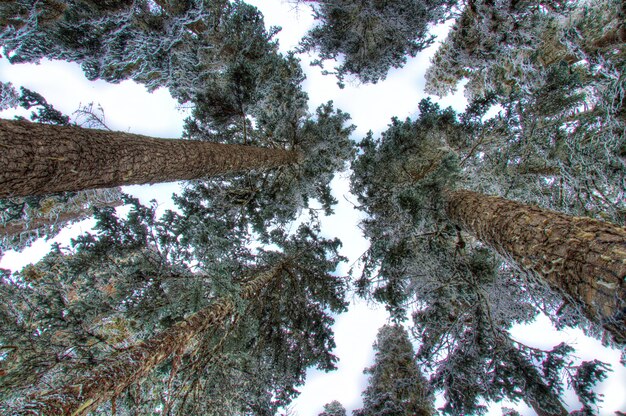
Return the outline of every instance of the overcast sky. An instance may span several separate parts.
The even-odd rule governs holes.
[[[0,80],[13,82],[16,87],[25,86],[40,93],[61,111],[69,115],[82,104],[97,102],[104,108],[107,125],[112,129],[166,138],[180,138],[184,114],[164,88],[148,94],[143,86],[127,81],[117,84],[87,81],[77,64],[47,61],[39,65],[9,66],[5,59],[0,59]],[[353,138],[358,141],[370,129],[376,134],[384,131],[392,116],[403,118],[416,114],[418,102],[423,98],[424,74],[434,47],[408,62],[404,68],[392,71],[384,82],[373,85],[362,85],[348,82],[343,90],[338,88],[334,77],[321,75],[319,69],[308,66],[309,57],[302,56],[304,69],[307,75],[304,86],[310,98],[310,110],[332,99],[338,108],[351,114],[353,123],[357,126]],[[386,323],[387,315],[382,308],[355,301],[348,312],[338,317],[334,328],[337,347],[334,353],[340,357],[337,371],[326,374],[310,369],[300,396],[291,407],[298,416],[316,416],[327,401],[338,400],[350,411],[361,406],[360,395],[367,381],[361,371],[372,363],[373,356],[371,347],[379,327]],[[580,360],[597,358],[612,363],[614,371],[601,387],[606,394],[602,414],[610,415],[616,410],[626,410],[626,371],[619,363],[619,352],[602,347],[599,342],[585,337],[578,331],[556,332],[544,316],[532,325],[513,329],[513,337],[538,347],[551,347],[565,340],[575,346]],[[328,236],[341,238],[344,245],[341,252],[351,260],[339,271],[346,273],[351,264],[368,248],[357,227],[361,214],[353,209],[354,197],[348,193],[348,173],[340,173],[333,184],[334,195],[339,202],[335,215],[324,220],[322,230]],[[306,5],[296,8],[288,2],[279,0],[248,0],[263,12],[267,26],[275,25],[283,28],[278,37],[282,51],[291,50],[313,22]],[[170,195],[178,189],[175,184],[124,187],[124,191],[139,197],[144,204],[155,198],[163,209],[172,208]],[[47,252],[50,242],[40,241],[22,253],[7,253],[0,261],[0,267],[15,269],[36,261]],[[90,228],[93,221],[87,220],[66,229],[53,241],[68,242],[71,237]],[[460,112],[467,103],[462,94],[439,101],[444,106],[451,105]],[[500,415],[502,405],[518,408],[523,414],[534,414],[527,406],[505,403],[492,406],[489,414]],[[0,117],[13,117],[13,112],[3,112]],[[572,410],[580,406],[575,402],[568,403]],[[437,28],[437,33],[444,34],[446,28]]]

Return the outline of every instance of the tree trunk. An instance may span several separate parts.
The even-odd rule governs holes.
[[[560,292],[580,307],[589,319],[600,324],[613,335],[615,342],[626,343],[626,229],[613,224],[588,218],[571,216],[505,199],[464,190],[451,191],[446,194],[446,208],[448,217],[460,227],[494,249],[504,257],[514,261],[518,266],[542,278],[554,289]]]
[[[95,410],[99,405],[119,395],[131,385],[142,380],[160,364],[176,351],[183,351],[193,338],[209,329],[222,326],[228,318],[235,313],[235,302],[229,298],[221,298],[214,303],[148,340],[131,347],[95,368],[90,374],[77,380],[73,384],[30,398],[30,403],[18,414],[57,415],[83,415]],[[257,295],[284,267],[280,265],[260,274],[242,288],[241,297],[245,300]]]
[[[62,228],[69,224],[83,220],[92,216],[94,207],[102,208],[105,207],[117,207],[123,204],[122,199],[100,204],[94,204],[84,209],[76,211],[70,211],[60,212],[58,215],[37,217],[25,222],[13,222],[3,225],[0,224],[0,237],[11,237],[16,236],[24,232],[33,232],[40,228],[48,226],[50,227],[55,226]]]
[[[35,195],[128,185],[198,179],[226,173],[257,169],[266,169],[298,162],[298,152],[284,150],[186,140],[159,139],[134,134],[87,129],[71,126],[56,126],[20,121],[0,120],[0,198],[6,197]]]

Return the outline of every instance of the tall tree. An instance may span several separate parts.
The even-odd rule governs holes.
[[[50,239],[57,235],[63,227],[71,223],[92,216],[93,208],[122,205],[121,190],[117,189],[105,189],[76,192],[68,192],[55,195],[43,196],[14,197],[0,200],[0,256],[4,250],[12,249],[18,251],[28,246],[39,237]],[[29,119],[41,123],[65,126],[70,125],[70,117],[60,112],[41,95],[21,86],[19,96],[16,90],[13,106],[19,106],[27,110],[32,110]],[[105,127],[103,113],[101,117],[92,111],[93,105],[79,110],[84,113],[86,121],[90,121],[89,117],[97,119],[100,127]]]
[[[122,185],[196,179],[218,174],[248,169],[264,169],[297,162],[298,156],[297,152],[195,141],[158,139],[134,134],[87,129],[71,126],[55,126],[19,121],[0,120],[0,146],[8,150],[2,152],[0,179],[2,186],[1,197],[36,195]]]
[[[424,369],[434,370],[431,380],[433,388],[442,390],[446,400],[443,411],[449,414],[480,414],[486,410],[479,400],[498,401],[505,397],[513,401],[523,400],[541,414],[559,415],[565,412],[561,399],[563,393],[562,372],[576,379],[577,367],[558,366],[546,371],[554,363],[565,363],[571,351],[564,347],[542,352],[512,340],[508,332],[512,325],[531,322],[542,308],[538,303],[547,294],[534,275],[528,276],[503,263],[484,244],[451,221],[445,211],[446,200],[440,199],[443,190],[462,180],[457,159],[450,149],[449,143],[456,143],[463,134],[463,127],[455,122],[454,114],[448,110],[437,110],[422,103],[422,115],[416,123],[395,121],[378,144],[368,138],[362,143],[363,151],[354,164],[353,189],[357,190],[363,209],[371,215],[361,225],[372,244],[365,257],[364,275],[357,282],[357,288],[363,294],[386,304],[395,319],[404,320],[409,308],[413,309],[414,332],[421,343],[418,358]],[[602,369],[603,363],[588,363],[580,367],[594,366]],[[587,380],[586,389],[590,390],[594,381]]]
[[[118,1],[105,3],[89,1],[54,1],[42,3],[28,0],[2,4],[1,14],[4,18],[0,25],[0,43],[12,63],[36,62],[43,58],[64,60],[80,63],[88,79],[102,79],[112,82],[131,79],[143,84],[151,91],[159,87],[167,87],[174,97],[183,102],[188,101],[208,82],[208,77],[221,71],[236,56],[243,56],[247,59],[256,59],[276,47],[270,40],[276,30],[266,31],[260,14],[257,9],[240,1],[194,1],[160,2],[159,7],[148,1]]]
[[[624,342],[623,333],[626,322],[621,312],[626,296],[623,277],[626,272],[623,262],[626,233],[620,226],[588,219],[581,219],[514,202],[476,193],[453,189],[472,184],[472,178],[463,176],[460,170],[458,154],[452,148],[464,138],[464,127],[456,122],[454,113],[449,110],[442,111],[428,102],[420,104],[422,115],[416,122],[395,120],[378,144],[368,137],[362,144],[362,153],[354,164],[353,189],[358,194],[365,210],[373,217],[371,230],[388,234],[394,228],[400,230],[390,244],[416,233],[439,233],[448,226],[453,237],[458,226],[459,247],[465,244],[461,231],[471,235],[494,249],[521,268],[546,282],[584,312],[588,318],[605,327],[617,342]],[[501,200],[500,211],[486,210],[487,205]],[[474,197],[472,209],[456,209],[464,206]],[[518,233],[524,233],[529,239],[522,242]],[[510,228],[502,227],[512,219]],[[512,218],[510,209],[515,209],[516,214]],[[553,251],[555,244],[559,247],[557,254]],[[492,231],[491,237],[486,232],[487,228]],[[498,223],[500,228],[489,228]]]
[[[300,51],[317,51],[320,59],[313,62],[321,66],[325,60],[340,60],[341,64],[334,69],[341,86],[346,75],[355,75],[360,81],[375,83],[386,78],[389,69],[402,67],[407,62],[407,56],[414,57],[433,42],[433,37],[428,32],[429,26],[443,20],[449,0],[437,0],[425,2],[410,0],[369,0],[365,1],[343,0],[306,1],[310,4],[315,18],[320,23],[309,31],[301,42]]]
[[[105,397],[87,374],[104,377],[111,382],[141,378],[151,373],[147,380],[104,405],[142,413],[157,406],[199,414],[219,414],[245,412],[273,413],[297,394],[295,386],[303,382],[307,367],[315,365],[324,370],[332,370],[335,357],[329,352],[333,347],[330,312],[340,312],[345,308],[343,279],[330,275],[341,259],[336,253],[339,242],[318,238],[315,228],[303,226],[291,238],[276,230],[271,239],[282,251],[262,250],[254,256],[245,248],[245,236],[220,220],[204,221],[205,230],[214,238],[192,241],[202,252],[188,247],[172,212],[157,222],[153,208],[140,207],[135,200],[133,210],[127,221],[120,221],[109,211],[102,211],[98,236],[87,235],[79,240],[76,255],[64,256],[54,253],[44,261],[3,282],[3,292],[11,307],[2,311],[7,324],[1,334],[3,344],[20,346],[10,354],[13,360],[5,370],[4,388],[21,387],[11,393],[23,398],[36,381],[43,379],[52,387],[40,400],[34,398],[43,392],[36,390],[29,396],[36,402],[62,407],[71,403],[84,403],[72,386],[80,379],[94,388],[92,398],[99,402]],[[262,270],[281,270],[274,280],[255,292],[253,299],[243,300],[241,290]],[[234,308],[209,330],[199,333],[183,322],[192,321],[199,325],[216,304]],[[124,359],[134,354],[152,358],[157,351],[163,352],[154,360],[135,362],[142,369],[136,377],[125,370]],[[24,316],[29,301],[50,305],[34,315]],[[178,336],[194,339],[175,348],[171,345]],[[61,391],[78,396],[57,401]],[[50,328],[32,334],[26,327]],[[20,404],[7,399],[6,405],[14,409]],[[26,292],[18,287],[26,280],[30,283]],[[195,273],[186,265],[190,260],[196,263]],[[166,350],[173,354],[169,358],[163,355]],[[106,370],[116,367],[120,372]],[[151,341],[136,343],[143,338]]]
[[[8,249],[19,251],[29,246],[38,238],[50,239],[57,235],[60,230],[69,224],[86,219],[92,216],[95,209],[101,209],[105,207],[115,207],[123,204],[121,192],[119,188],[77,192],[45,197],[11,198],[0,201],[0,253]]]
[[[257,232],[264,233],[268,223],[286,223],[295,219],[302,210],[309,207],[309,201],[314,199],[320,202],[324,212],[330,213],[335,202],[329,185],[336,172],[344,169],[346,162],[353,154],[353,144],[349,137],[355,127],[348,125],[349,115],[334,107],[332,102],[321,105],[313,112],[308,110],[307,95],[302,90],[304,75],[297,59],[291,54],[284,56],[277,54],[256,65],[240,65],[228,74],[228,83],[218,90],[210,90],[198,96],[197,105],[186,125],[186,136],[192,139],[203,138],[218,138],[227,143],[289,149],[300,152],[303,156],[297,164],[287,165],[272,171],[254,171],[230,176],[224,180],[203,181],[187,188],[182,197],[239,217],[244,222],[252,224]],[[219,100],[226,95],[231,100]]]
[[[323,406],[323,412],[317,416],[347,416],[346,410],[340,402],[335,400],[329,403],[328,403]]]
[[[504,193],[572,214],[599,217],[624,225],[626,209],[623,184],[626,177],[624,119],[623,75],[624,47],[617,39],[623,25],[622,1],[576,2],[540,2],[534,7],[532,2],[506,0],[490,2],[480,0],[469,2],[455,23],[447,39],[435,55],[426,76],[426,91],[442,96],[454,90],[462,79],[469,79],[464,92],[473,101],[501,105],[501,114],[489,123],[464,164],[470,166],[488,182],[497,183],[491,192]],[[496,129],[499,134],[489,134]]]
[[[415,353],[408,336],[406,329],[398,325],[387,325],[380,328],[374,347],[375,353],[375,361],[372,367],[366,369],[365,373],[370,375],[369,383],[363,394],[363,408],[354,411],[354,416],[387,415],[415,415],[428,416],[434,414],[434,397],[430,391],[426,381],[414,359]]]
[[[218,299],[210,306],[194,314],[164,331],[145,341],[128,348],[106,363],[93,369],[88,376],[75,380],[70,386],[64,386],[59,390],[48,391],[36,398],[33,404],[26,404],[24,414],[35,412],[53,415],[72,414],[86,414],[94,410],[105,401],[117,396],[131,385],[143,379],[157,366],[170,357],[174,352],[182,350],[197,336],[213,326],[222,326],[225,320],[235,312],[235,302],[231,299]],[[242,299],[248,299],[255,295],[276,276],[281,266],[261,273],[242,287],[241,294]]]

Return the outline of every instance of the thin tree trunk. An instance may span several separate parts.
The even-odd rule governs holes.
[[[522,268],[541,277],[552,287],[580,306],[589,319],[600,324],[613,335],[615,342],[626,343],[626,229],[613,224],[587,218],[571,216],[505,199],[464,190],[451,191],[446,194],[446,208],[448,217],[463,229],[494,249],[503,256],[513,261]]]
[[[299,158],[298,152],[285,150],[187,140],[159,139],[134,134],[88,129],[72,126],[55,126],[24,121],[0,120],[0,198],[6,197],[36,195],[129,185],[198,179],[226,173],[257,169],[267,169],[297,162]]]
[[[46,226],[53,226],[64,227],[69,224],[83,220],[92,216],[94,207],[102,208],[105,207],[117,207],[123,204],[122,199],[100,204],[94,204],[87,208],[76,211],[69,211],[61,212],[56,216],[46,216],[34,218],[29,221],[17,223],[13,222],[4,225],[0,225],[0,237],[9,237],[16,236],[24,232],[31,232]]]
[[[144,379],[160,364],[176,351],[183,351],[193,338],[209,329],[222,326],[229,317],[233,316],[236,310],[234,301],[229,298],[222,298],[179,323],[146,341],[131,347],[96,368],[88,375],[79,379],[74,383],[32,398],[29,404],[18,414],[65,415],[83,415],[95,410],[99,405],[119,395],[131,385]],[[282,264],[260,274],[242,288],[241,297],[247,300],[257,295],[282,269]]]

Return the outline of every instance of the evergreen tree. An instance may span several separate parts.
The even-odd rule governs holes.
[[[369,385],[363,393],[363,408],[355,411],[354,415],[358,416],[381,415],[430,415],[434,414],[433,398],[426,381],[414,359],[415,354],[406,330],[398,325],[385,325],[379,331],[374,348],[376,352],[374,365],[365,370],[365,374],[370,374]]]
[[[247,60],[261,56],[276,47],[270,40],[275,31],[265,31],[262,17],[257,9],[242,2],[212,1],[160,1],[157,6],[148,1],[93,2],[89,0],[37,2],[30,0],[2,4],[0,13],[4,18],[0,25],[0,42],[11,63],[36,62],[43,58],[63,60],[80,63],[88,79],[103,79],[114,83],[128,78],[143,84],[151,91],[159,87],[167,87],[173,96],[182,102],[190,100],[207,82],[210,75],[222,72],[223,68],[237,56],[242,56]]]
[[[347,125],[349,115],[333,107],[332,102],[319,106],[312,115],[307,108],[307,96],[302,90],[303,73],[298,60],[291,54],[284,56],[278,54],[268,57],[267,62],[259,66],[246,65],[229,75],[228,96],[241,98],[226,111],[221,105],[230,101],[217,100],[222,91],[210,91],[198,97],[197,105],[186,125],[186,137],[193,139],[218,139],[227,143],[277,148],[298,152],[301,156],[297,164],[287,165],[272,171],[252,171],[230,176],[223,180],[203,181],[187,188],[181,197],[229,215],[238,216],[243,223],[251,223],[256,231],[263,234],[269,222],[286,223],[295,219],[301,210],[309,206],[309,201],[314,199],[320,202],[325,213],[330,213],[335,202],[330,189],[330,183],[336,172],[342,170],[353,153],[353,144],[348,137],[355,127]]]
[[[623,78],[624,52],[618,40],[623,20],[622,1],[578,2],[541,2],[534,8],[530,2],[507,1],[470,1],[456,21],[447,39],[437,52],[427,73],[426,91],[441,96],[453,91],[462,79],[469,79],[464,92],[473,101],[501,105],[501,116],[491,121],[464,163],[499,188],[487,192],[505,193],[558,210],[580,215],[599,217],[624,225],[626,211],[623,182],[626,175],[624,121]],[[496,129],[499,134],[489,134]]]
[[[340,402],[335,400],[331,402],[326,404],[325,404],[323,408],[323,412],[317,416],[347,416],[346,410]]]
[[[122,204],[120,188],[63,193],[55,195],[41,196],[15,197],[0,200],[0,256],[4,250],[10,249],[19,251],[30,245],[38,238],[43,237],[47,239],[53,238],[65,225],[90,217],[94,208],[108,206],[117,206]],[[15,91],[15,99],[14,104],[31,111],[30,120],[41,123],[66,126],[70,124],[70,118],[49,104],[45,98],[39,94],[26,88],[21,87],[19,96]]]
[[[549,283],[552,288],[566,297],[574,305],[578,305],[589,319],[604,326],[618,342],[623,342],[623,318],[620,313],[624,300],[624,286],[619,277],[625,274],[621,263],[625,232],[618,226],[589,219],[572,217],[500,198],[463,190],[452,190],[464,183],[471,185],[471,177],[465,178],[460,174],[458,154],[451,147],[464,139],[463,126],[457,122],[451,109],[442,111],[426,101],[420,105],[422,115],[416,123],[395,120],[378,145],[369,137],[362,144],[363,152],[354,164],[353,189],[359,195],[365,210],[373,216],[372,226],[366,228],[366,235],[375,231],[378,235],[394,235],[393,239],[385,240],[384,248],[397,244],[398,250],[410,236],[431,233],[438,235],[445,231],[460,247],[465,244],[460,231],[467,232],[528,272]],[[372,249],[373,259],[379,255]]]
[[[99,236],[88,235],[78,239],[75,254],[53,253],[42,262],[3,282],[7,305],[3,312],[2,345],[20,345],[5,369],[4,389],[11,389],[11,397],[31,397],[27,402],[39,409],[47,406],[50,414],[83,403],[93,409],[106,398],[113,398],[109,406],[141,413],[159,406],[191,414],[273,413],[297,394],[295,386],[302,383],[308,366],[317,366],[325,371],[334,368],[335,357],[329,352],[333,347],[330,312],[344,311],[344,281],[329,274],[341,259],[336,253],[339,241],[319,239],[316,228],[302,226],[292,238],[277,230],[272,233],[272,242],[282,251],[261,251],[253,256],[245,247],[246,237],[228,224],[215,220],[204,223],[214,237],[204,244],[204,250],[196,252],[180,234],[175,213],[168,213],[161,221],[154,218],[154,208],[145,208],[130,200],[135,207],[126,221],[118,220],[110,209],[100,212]],[[24,316],[29,301],[50,305],[35,315]],[[129,383],[145,377],[150,373],[150,377],[136,388],[121,392]],[[47,393],[32,388],[37,379],[51,386]],[[273,280],[254,278],[265,270],[273,270]],[[6,405],[14,409],[19,403],[7,399]],[[246,292],[249,284],[257,284],[255,291]],[[25,328],[41,328],[34,333]],[[196,263],[192,271],[187,264]]]
[[[429,26],[443,20],[446,11],[445,6],[450,2],[443,0],[420,1],[408,0],[369,0],[365,1],[343,0],[310,1],[315,19],[319,21],[319,25],[310,30],[301,42],[300,51],[316,51],[321,58],[314,63],[321,66],[324,60],[341,60],[341,64],[334,69],[341,86],[345,76],[351,74],[357,76],[360,81],[374,83],[384,79],[391,68],[399,68],[405,64],[408,56],[412,57],[433,43],[433,38],[428,32]]]
[[[623,49],[618,41],[623,25],[623,13],[621,0],[604,0],[597,2],[543,1],[521,1],[501,0],[493,1],[475,0],[468,3],[457,18],[448,37],[437,52],[427,73],[427,91],[441,96],[453,91],[463,78],[469,78],[465,93],[473,99],[493,92],[505,101],[510,94],[529,94],[546,82],[546,77],[554,66],[567,65],[574,71],[586,73],[586,81],[591,89],[601,88],[608,80],[608,72],[621,71],[623,59]],[[593,68],[601,62],[606,68]]]
[[[117,396],[135,382],[140,381],[151,371],[174,353],[182,350],[199,334],[214,326],[221,326],[235,311],[235,303],[229,299],[218,299],[210,306],[199,311],[168,329],[141,343],[129,347],[108,362],[91,370],[88,376],[74,380],[73,384],[64,386],[59,390],[52,390],[37,398],[35,403],[26,405],[27,411],[35,411],[47,414],[84,414],[95,409],[105,401]],[[245,300],[253,296],[272,279],[276,278],[278,267],[262,273],[242,287],[241,297]]]
[[[536,300],[546,298],[545,284],[565,295],[568,303],[586,308],[587,315],[610,331],[616,341],[620,342],[620,313],[606,319],[597,315],[598,311],[620,308],[619,294],[609,288],[602,295],[595,291],[605,287],[596,281],[591,292],[596,296],[593,302],[585,304],[587,297],[576,295],[588,289],[587,282],[571,285],[576,280],[553,280],[558,276],[569,276],[565,269],[539,267],[533,262],[542,259],[548,253],[530,254],[529,250],[540,249],[540,241],[526,242],[512,235],[518,232],[532,234],[541,229],[541,242],[549,243],[552,236],[558,238],[561,218],[569,223],[564,228],[582,232],[574,227],[579,221],[599,224],[590,219],[570,217],[503,199],[453,188],[477,185],[472,176],[464,176],[461,160],[454,147],[462,149],[471,132],[470,125],[458,121],[452,109],[442,110],[428,101],[420,103],[421,116],[416,122],[395,120],[377,144],[370,135],[361,144],[362,151],[353,165],[352,186],[369,218],[363,222],[363,230],[372,243],[365,257],[364,275],[357,282],[357,289],[363,294],[385,303],[396,320],[405,319],[408,305],[416,305],[413,317],[416,333],[422,344],[419,353],[421,363],[435,370],[432,381],[434,387],[443,390],[447,401],[443,411],[452,414],[478,414],[485,410],[479,403],[480,398],[496,401],[506,397],[514,401],[523,400],[543,414],[564,414],[560,399],[563,389],[559,376],[561,370],[575,373],[575,369],[561,367],[548,375],[537,362],[551,362],[572,352],[564,348],[541,352],[527,348],[511,339],[507,332],[513,324],[531,322],[542,307]],[[486,203],[458,213],[452,208],[470,196]],[[514,260],[524,273],[496,258],[488,246],[494,248],[508,260]],[[579,262],[561,252],[555,265],[561,266],[565,257],[575,266]],[[546,216],[533,231],[533,215],[540,212]],[[614,307],[593,309],[604,299],[614,302]],[[584,250],[593,249],[597,241],[577,244]],[[620,227],[612,227],[611,235],[621,235]],[[481,228],[493,230],[493,240]],[[512,221],[510,228],[505,228],[502,221]],[[559,240],[560,250],[570,249]],[[492,221],[501,225],[491,228],[488,224]],[[584,279],[588,273],[582,272],[577,277]]]

